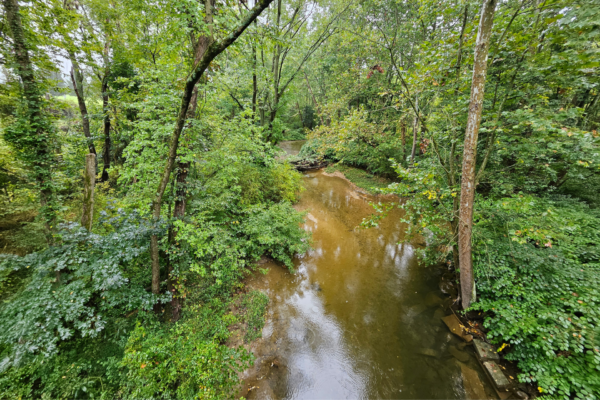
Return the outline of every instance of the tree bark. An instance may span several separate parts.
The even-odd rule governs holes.
[[[28,132],[17,132],[18,136],[11,140],[7,138],[9,142],[14,142],[16,146],[22,147],[25,152],[33,169],[33,174],[39,189],[40,202],[41,206],[40,212],[46,227],[46,238],[49,245],[53,244],[52,230],[56,223],[55,194],[52,178],[52,167],[54,161],[50,143],[51,124],[42,109],[43,100],[29,56],[17,0],[3,0],[4,9],[6,14],[6,21],[12,35],[16,71],[22,82],[23,88],[23,96],[26,100],[25,115],[28,121]]]
[[[187,192],[187,179],[191,165],[191,161],[182,162],[178,159],[176,170],[177,170],[176,185],[176,195],[173,213],[173,220],[180,220],[184,218],[186,210]],[[171,307],[171,320],[174,322],[180,318],[181,300],[177,293],[176,285],[176,281],[178,277],[174,272],[172,260],[169,260],[167,290],[172,294]],[[190,119],[195,117],[197,105],[198,88],[196,87],[191,98],[187,118]],[[171,246],[178,247],[176,243],[177,230],[171,227],[169,235],[169,242]]]
[[[489,45],[489,41],[493,24],[493,19],[497,0],[484,0],[482,8],[475,48],[473,73],[470,104],[465,135],[462,172],[459,220],[459,258],[462,305],[465,310],[471,305],[474,289],[471,242],[472,238],[473,206],[475,190],[475,169],[478,133],[481,121]]]
[[[406,165],[406,129],[407,131],[406,121],[404,117],[403,117],[400,122],[401,126],[401,135],[402,155],[402,165]]]
[[[86,155],[85,162],[84,189],[81,226],[90,231],[92,226],[93,218],[94,196],[94,192],[96,172],[96,154],[90,153]]]
[[[111,160],[110,156],[111,150],[111,139],[110,134],[111,124],[109,110],[108,78],[108,71],[104,76],[101,88],[102,92],[103,110],[103,125],[104,143],[102,156],[103,160],[103,169],[101,177],[101,182],[107,182],[109,179],[108,169],[110,168]]]
[[[419,122],[418,109],[418,98],[419,97],[415,96],[415,114],[413,124],[413,140],[411,154],[410,166],[414,165],[414,161],[416,150],[417,143],[418,139]]]
[[[252,101],[252,105],[253,119],[254,121],[256,115],[257,97],[258,93],[257,76],[257,59],[256,46],[253,42],[252,47],[253,72],[252,79],[253,84]]]
[[[182,96],[180,107],[174,130],[171,137],[167,160],[153,201],[151,210],[155,225],[160,220],[163,195],[168,184],[176,159],[180,136],[184,126],[188,110],[193,94],[194,88],[214,58],[228,48],[261,13],[274,0],[260,0],[240,22],[238,26],[222,40],[218,42],[213,41],[211,37],[201,37],[202,43],[207,43],[206,50],[197,58],[192,71],[188,76]],[[158,237],[155,233],[151,238],[150,250],[152,265],[152,292],[158,295],[160,287],[160,269],[159,258]]]
[[[457,75],[457,91],[460,85],[460,76],[462,61],[462,51],[464,38],[464,34],[467,22],[468,16],[468,4],[466,4],[465,7],[462,24],[459,40],[459,45],[457,57],[456,71]]]
[[[96,151],[94,143],[91,136],[90,130],[89,115],[85,101],[83,85],[83,78],[81,71],[74,54],[70,51],[70,58],[72,65],[70,73],[74,91],[76,95],[81,116],[83,132],[87,140],[88,149],[90,153],[96,155]]]

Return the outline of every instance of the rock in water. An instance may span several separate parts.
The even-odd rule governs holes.
[[[439,353],[433,349],[429,348],[420,349],[418,353],[424,355],[436,358],[439,358]]]
[[[453,356],[458,360],[462,362],[466,362],[469,360],[469,356],[467,352],[459,350],[455,347],[453,346],[449,346],[448,349],[449,353]]]
[[[453,314],[448,316],[441,319],[447,325],[451,332],[466,341],[470,343],[473,339],[472,335],[465,334],[463,326],[458,318]]]
[[[425,300],[425,304],[429,307],[439,306],[439,305],[443,303],[443,299],[442,299],[438,296],[432,292],[431,292],[426,295]]]
[[[481,381],[477,372],[465,364],[459,361],[463,380],[463,384],[466,394],[467,399],[475,400],[476,399],[487,399],[488,397],[486,393],[482,382]]]
[[[445,313],[443,309],[442,308],[438,308],[434,313],[433,317],[436,321],[444,317],[445,315]]]
[[[497,352],[492,345],[482,341],[483,340],[475,339],[474,342],[474,346],[477,354],[480,360],[485,361],[489,360],[494,361],[499,361],[499,356]]]

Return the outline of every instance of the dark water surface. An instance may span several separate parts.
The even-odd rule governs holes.
[[[260,266],[268,270],[267,275],[257,274],[248,283],[249,287],[264,291],[271,298],[263,338],[252,348],[257,356],[256,367],[247,373],[245,396],[250,399],[402,399],[406,398],[447,399],[474,397],[464,390],[463,377],[465,371],[484,377],[470,352],[460,352],[466,358],[462,364],[448,351],[462,342],[450,333],[439,318],[446,314],[441,304],[443,297],[438,288],[440,270],[419,265],[413,244],[399,244],[406,227],[399,222],[399,210],[395,211],[376,228],[366,230],[357,228],[363,218],[372,212],[369,201],[379,201],[375,197],[358,192],[345,179],[328,176],[321,171],[305,174],[304,181],[306,190],[296,208],[308,211],[305,228],[313,234],[313,249],[295,260],[296,273],[292,274],[280,266],[269,263]],[[283,149],[300,150],[288,142]]]

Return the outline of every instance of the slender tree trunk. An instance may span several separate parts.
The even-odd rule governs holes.
[[[471,96],[465,137],[462,170],[459,227],[459,254],[462,305],[465,310],[471,305],[474,289],[471,242],[472,238],[473,206],[475,191],[475,170],[477,142],[482,113],[489,46],[489,41],[493,24],[493,19],[497,0],[484,0],[483,2],[475,48]]]
[[[460,75],[462,63],[462,51],[464,38],[464,34],[466,27],[468,16],[468,5],[466,3],[464,13],[461,30],[459,40],[459,45],[457,57],[456,71],[457,75],[457,91],[460,84]]]
[[[23,87],[23,96],[26,102],[25,115],[28,121],[27,131],[5,132],[5,138],[21,150],[27,163],[31,165],[36,183],[39,189],[40,202],[41,206],[40,213],[46,226],[46,238],[49,245],[53,244],[52,230],[56,224],[55,196],[52,173],[53,166],[55,162],[50,144],[52,125],[43,111],[43,101],[41,92],[37,82],[28,52],[27,45],[17,0],[2,0],[6,16],[5,20],[12,35],[16,72],[21,79]],[[57,272],[57,280],[60,278]]]
[[[269,133],[268,140],[271,140],[273,124],[273,122],[277,115],[279,104],[281,94],[279,90],[280,82],[280,67],[281,47],[278,41],[275,46],[272,65],[273,83],[273,99],[269,117]],[[277,0],[276,31],[279,35],[280,31],[281,12],[282,4],[282,0]]]
[[[83,82],[83,77],[80,69],[74,54],[70,52],[70,58],[72,66],[70,73],[74,91],[76,95],[81,116],[83,132],[87,140],[88,149],[90,153],[96,155],[96,151],[94,143],[91,136],[90,129],[89,117],[84,95]]]
[[[419,123],[418,112],[418,98],[419,97],[415,96],[415,114],[413,124],[413,139],[410,164],[411,166],[414,165],[414,161],[416,150],[418,138]]]
[[[109,180],[109,176],[108,169],[110,169],[111,159],[111,138],[110,133],[111,125],[109,109],[108,79],[108,70],[104,77],[102,84],[102,88],[103,114],[104,112],[103,121],[103,126],[104,142],[102,158],[103,158],[103,169],[101,177],[101,182],[106,182]]]
[[[258,92],[257,79],[257,59],[256,46],[253,42],[252,48],[253,70],[252,80],[253,84],[252,102],[252,106],[253,118],[254,120],[256,115],[257,99]]]
[[[404,117],[403,117],[400,122],[401,126],[401,135],[402,155],[402,165],[406,165],[406,129],[407,131],[406,121]]]
[[[176,159],[180,136],[184,126],[188,110],[193,94],[194,88],[213,59],[233,43],[273,0],[260,0],[229,34],[222,41],[214,42],[211,37],[204,36],[200,38],[199,42],[206,45],[206,50],[199,55],[192,71],[188,76],[183,92],[179,111],[174,130],[171,137],[167,159],[151,208],[153,219],[156,224],[160,220],[163,196],[171,175]],[[158,295],[160,288],[160,270],[158,240],[157,234],[151,236],[150,252],[152,265],[152,292]],[[211,11],[210,0],[208,0],[206,14]]]
[[[94,190],[96,174],[96,154],[90,153],[86,155],[85,164],[84,186],[83,205],[82,210],[81,225],[89,231],[91,231],[93,220],[94,194]]]

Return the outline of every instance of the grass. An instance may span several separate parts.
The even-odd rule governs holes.
[[[377,189],[386,188],[392,181],[386,178],[380,177],[361,169],[338,163],[337,164],[333,164],[327,167],[325,171],[328,173],[333,173],[337,171],[341,172],[346,178],[358,187],[366,191],[371,194],[377,194]]]

